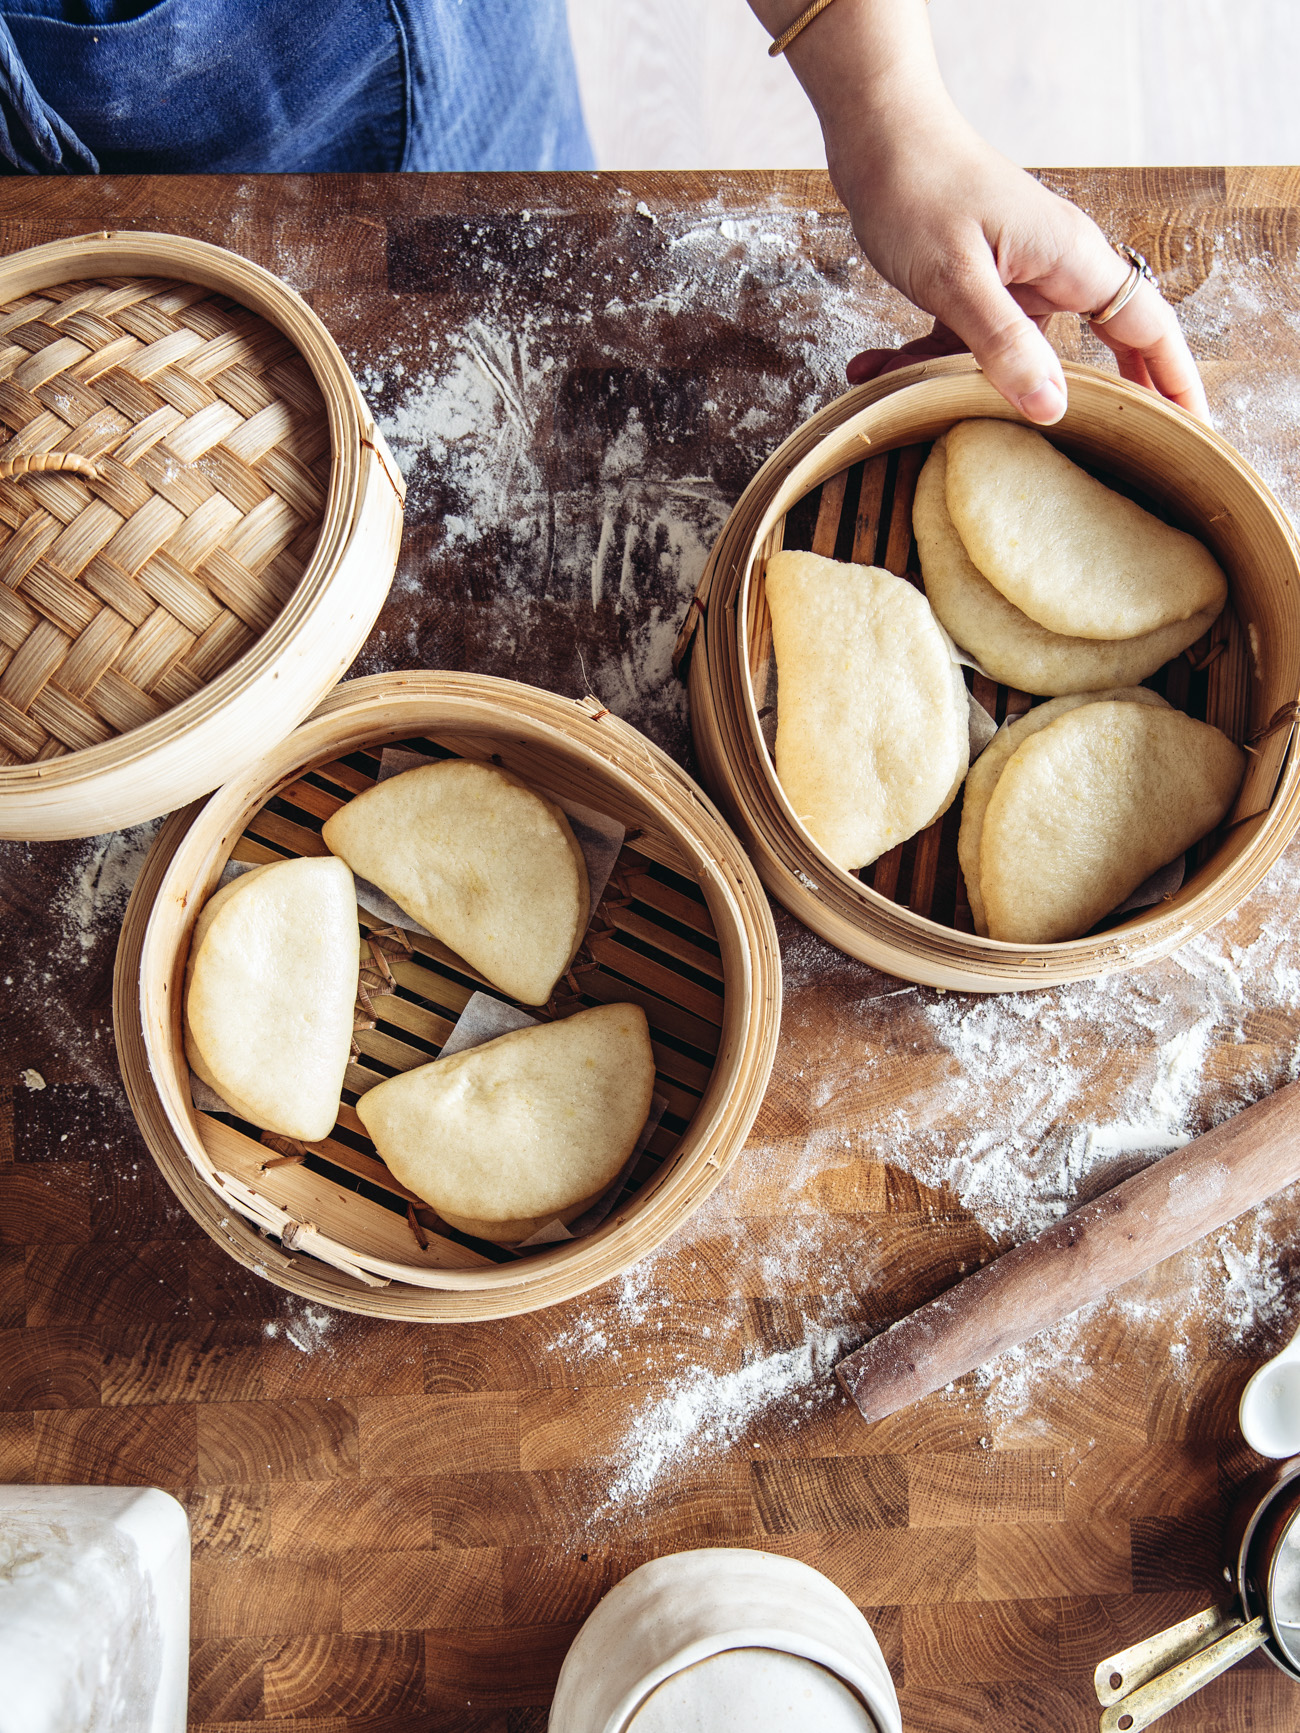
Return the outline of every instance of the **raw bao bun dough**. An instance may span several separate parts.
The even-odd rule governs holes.
[[[834,863],[850,872],[865,866],[939,817],[953,801],[969,763],[969,702],[961,671],[927,601],[912,584],[880,568],[840,563],[811,553],[783,551],[768,560],[765,579],[779,680],[776,769],[782,788],[803,825]]]
[[[194,929],[187,970],[184,1013],[185,1048],[193,1072],[225,1099],[236,1114],[269,1131],[311,1143],[326,1138],[335,1124],[351,1044],[359,968],[359,934],[353,875],[342,861],[331,858],[286,860],[257,867],[217,891],[204,906]]]
[[[524,1004],[543,1005],[572,960],[589,922],[589,888],[585,859],[562,810],[498,767],[456,758],[412,769],[375,785],[336,812],[323,827],[325,844],[499,989]]]
[[[980,856],[983,827],[988,804],[1004,769],[1021,743],[1068,712],[1088,703],[1119,701],[1168,708],[1165,698],[1144,687],[1128,687],[1065,696],[1038,706],[1001,728],[971,769],[966,780],[958,842],[958,855],[976,931],[981,936],[989,936],[980,886]]]
[[[1111,641],[1058,635],[1037,624],[993,587],[970,559],[949,515],[946,497],[947,472],[946,435],[936,443],[920,474],[915,496],[913,518],[926,592],[937,617],[959,646],[975,657],[994,680],[1033,694],[1093,693],[1108,687],[1136,685],[1201,637],[1221,609],[1213,604],[1186,619],[1131,638]]]
[[[646,1017],[637,1005],[617,1004],[586,1010],[562,1020],[516,1031],[389,1079],[361,1096],[356,1109],[384,1162],[401,1183],[427,1201],[452,1226],[486,1239],[516,1244],[553,1219],[572,1219],[606,1190],[633,1151],[651,1106],[655,1070]]]
[[[1226,814],[1242,777],[1244,754],[1219,730],[1174,710],[1122,701],[1081,705],[1024,741],[1003,769],[985,815],[980,854],[980,882],[990,937],[1022,943],[1049,943],[1085,933],[1156,870],[1212,830]]]
[[[1092,639],[1131,639],[1223,607],[1227,597],[1226,578],[1206,547],[1194,537],[1169,526],[1081,470],[1037,432],[1004,420],[959,422],[947,435],[947,507],[970,559],[992,586],[1026,615],[1053,633]]]

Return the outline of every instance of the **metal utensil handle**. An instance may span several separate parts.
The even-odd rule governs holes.
[[[1100,1662],[1094,1672],[1094,1684],[1098,1703],[1105,1707],[1117,1702],[1170,1668],[1187,1659],[1241,1626],[1243,1620],[1235,1614],[1211,1607]]]
[[[1104,1709],[1100,1719],[1100,1733],[1138,1733],[1268,1640],[1264,1616],[1260,1615],[1132,1693],[1122,1701]]]

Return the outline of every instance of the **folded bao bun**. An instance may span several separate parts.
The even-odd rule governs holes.
[[[1240,784],[1244,755],[1221,731],[1172,709],[1125,702],[1101,702],[1076,707],[1021,743],[1002,772],[985,812],[980,851],[980,885],[990,937],[1018,943],[1050,943],[1084,934],[1160,867],[1197,842],[1223,819]]]
[[[980,885],[980,850],[986,811],[998,781],[1014,753],[1024,741],[1070,711],[1086,704],[1116,701],[1169,708],[1165,699],[1147,688],[1128,687],[1064,696],[1036,707],[1001,728],[971,768],[966,780],[958,840],[958,856],[977,934],[989,937]]]
[[[969,763],[969,702],[961,671],[927,601],[913,585],[883,569],[836,562],[810,553],[785,551],[768,559],[765,581],[779,681],[775,759],[778,779],[801,823],[835,863],[849,872],[865,866],[939,817],[951,804]]]
[[[936,443],[921,472],[915,495],[913,518],[926,594],[939,620],[960,647],[978,660],[991,679],[1033,694],[1091,693],[1109,687],[1136,685],[1201,637],[1222,609],[1213,603],[1188,618],[1130,638],[1112,640],[1062,636],[1038,624],[995,589],[972,562],[953,524],[947,507],[947,434]]]
[[[386,1080],[359,1098],[356,1110],[383,1160],[400,1183],[424,1199],[453,1227],[488,1240],[517,1244],[554,1219],[572,1220],[608,1188],[634,1149],[650,1110],[655,1070],[646,1017],[637,1005],[614,1003],[508,1034]]]
[[[1028,617],[1055,634],[1093,639],[1131,639],[1221,608],[1228,597],[1226,578],[1207,548],[1194,537],[1168,525],[1092,477],[1032,429],[999,419],[959,422],[946,435],[948,512],[968,555],[989,583]]]
[[[184,1016],[185,1049],[193,1071],[223,1098],[238,1116],[280,1135],[311,1142],[326,1138],[335,1124],[351,1044],[359,968],[359,934],[353,878],[345,863],[333,858],[305,858],[266,864],[236,878],[208,899],[195,925],[186,977]]]
[[[578,949],[589,919],[589,885],[584,857],[563,811],[498,767],[455,758],[415,768],[376,784],[339,809],[322,827],[326,845],[504,993],[525,1004],[544,1005]]]

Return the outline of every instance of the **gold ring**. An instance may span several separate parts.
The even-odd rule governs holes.
[[[1116,251],[1129,262],[1129,273],[1117,293],[1098,310],[1085,316],[1091,325],[1102,325],[1108,323],[1126,306],[1143,280],[1149,281],[1159,292],[1159,283],[1143,254],[1125,243],[1113,243]]]

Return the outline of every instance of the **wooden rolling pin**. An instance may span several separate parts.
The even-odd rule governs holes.
[[[1300,1177],[1300,1082],[1293,1082],[1079,1208],[1029,1242],[1006,1253],[866,1343],[839,1364],[836,1376],[868,1421],[879,1420],[932,1393],[1219,1228]]]

